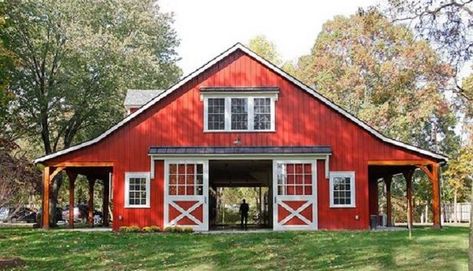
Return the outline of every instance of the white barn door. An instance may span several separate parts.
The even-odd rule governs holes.
[[[191,227],[196,231],[208,231],[209,226],[208,223],[208,160],[196,161],[166,160],[165,165],[165,183],[164,192],[165,196],[164,213],[164,221],[165,227],[172,226],[178,226]]]
[[[273,230],[313,230],[317,229],[317,202],[316,179],[316,159],[312,160],[273,160]]]

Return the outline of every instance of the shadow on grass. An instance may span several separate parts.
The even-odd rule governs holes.
[[[25,261],[24,270],[147,270],[164,269],[187,270],[220,270],[224,269],[237,270],[269,270],[273,269],[298,270],[342,270],[346,269],[363,270],[395,269],[400,270],[457,270],[466,269],[467,263],[468,228],[447,228],[442,230],[416,229],[412,240],[408,239],[407,232],[278,232],[243,234],[215,234],[211,235],[197,234],[117,234],[109,232],[82,232],[48,231],[25,229],[0,229],[0,256],[7,257],[19,257]]]

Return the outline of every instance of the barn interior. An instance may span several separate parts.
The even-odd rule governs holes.
[[[240,229],[240,224],[239,207],[243,197],[250,206],[248,221],[248,229],[272,228],[272,187],[272,160],[209,160],[209,226],[211,230],[235,230]]]

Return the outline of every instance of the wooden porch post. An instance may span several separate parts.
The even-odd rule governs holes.
[[[391,194],[391,190],[392,176],[385,176],[384,179],[386,187],[386,210],[387,222],[387,226],[390,227],[392,226],[392,209]]]
[[[407,202],[408,216],[407,214],[408,222],[408,227],[412,229],[413,221],[412,202],[412,182],[413,170],[410,170],[403,173],[403,174],[406,180],[406,192]]]
[[[93,227],[94,225],[94,214],[93,216],[94,210],[94,192],[95,178],[92,178],[88,177],[89,188],[88,211],[88,217],[87,221],[90,227]]]
[[[69,180],[69,228],[74,228],[74,205],[75,201],[74,197],[75,185],[75,181],[77,177],[77,174],[69,171],[67,171],[67,173]]]
[[[50,187],[50,167],[46,166],[43,171],[43,187],[42,208],[42,225],[43,229],[49,229],[49,199],[50,191],[49,193]]]
[[[432,186],[432,203],[433,223],[433,228],[437,228],[437,229],[441,228],[441,207],[440,200],[441,202],[440,189],[440,167],[438,163],[433,163],[435,164],[431,164],[432,170],[430,171],[428,167],[424,165],[417,165],[428,177],[431,182]]]
[[[103,225],[104,227],[108,227],[109,225],[109,211],[108,213],[109,205],[109,178],[104,178],[103,183],[104,184],[103,189],[103,202],[102,207],[103,207],[102,211],[103,221]]]
[[[441,207],[440,200],[441,202],[440,189],[440,177],[439,179],[440,171],[439,173],[440,168],[438,164],[436,163],[432,165],[432,177],[431,181],[432,185],[432,207],[433,215],[433,227],[436,228],[441,228]]]

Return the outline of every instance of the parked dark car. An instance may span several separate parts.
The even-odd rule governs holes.
[[[55,217],[56,219],[54,220],[58,221],[62,221],[63,220],[62,209],[58,207],[56,209],[56,214],[55,212],[56,217]],[[38,212],[36,217],[37,221],[41,221],[42,209],[40,209],[39,212]]]
[[[29,208],[25,207],[20,207],[15,213],[15,208],[10,208],[4,212],[8,213],[4,219],[2,220],[5,222],[9,222],[13,223],[20,222],[35,223],[36,221],[37,213],[33,210]]]

